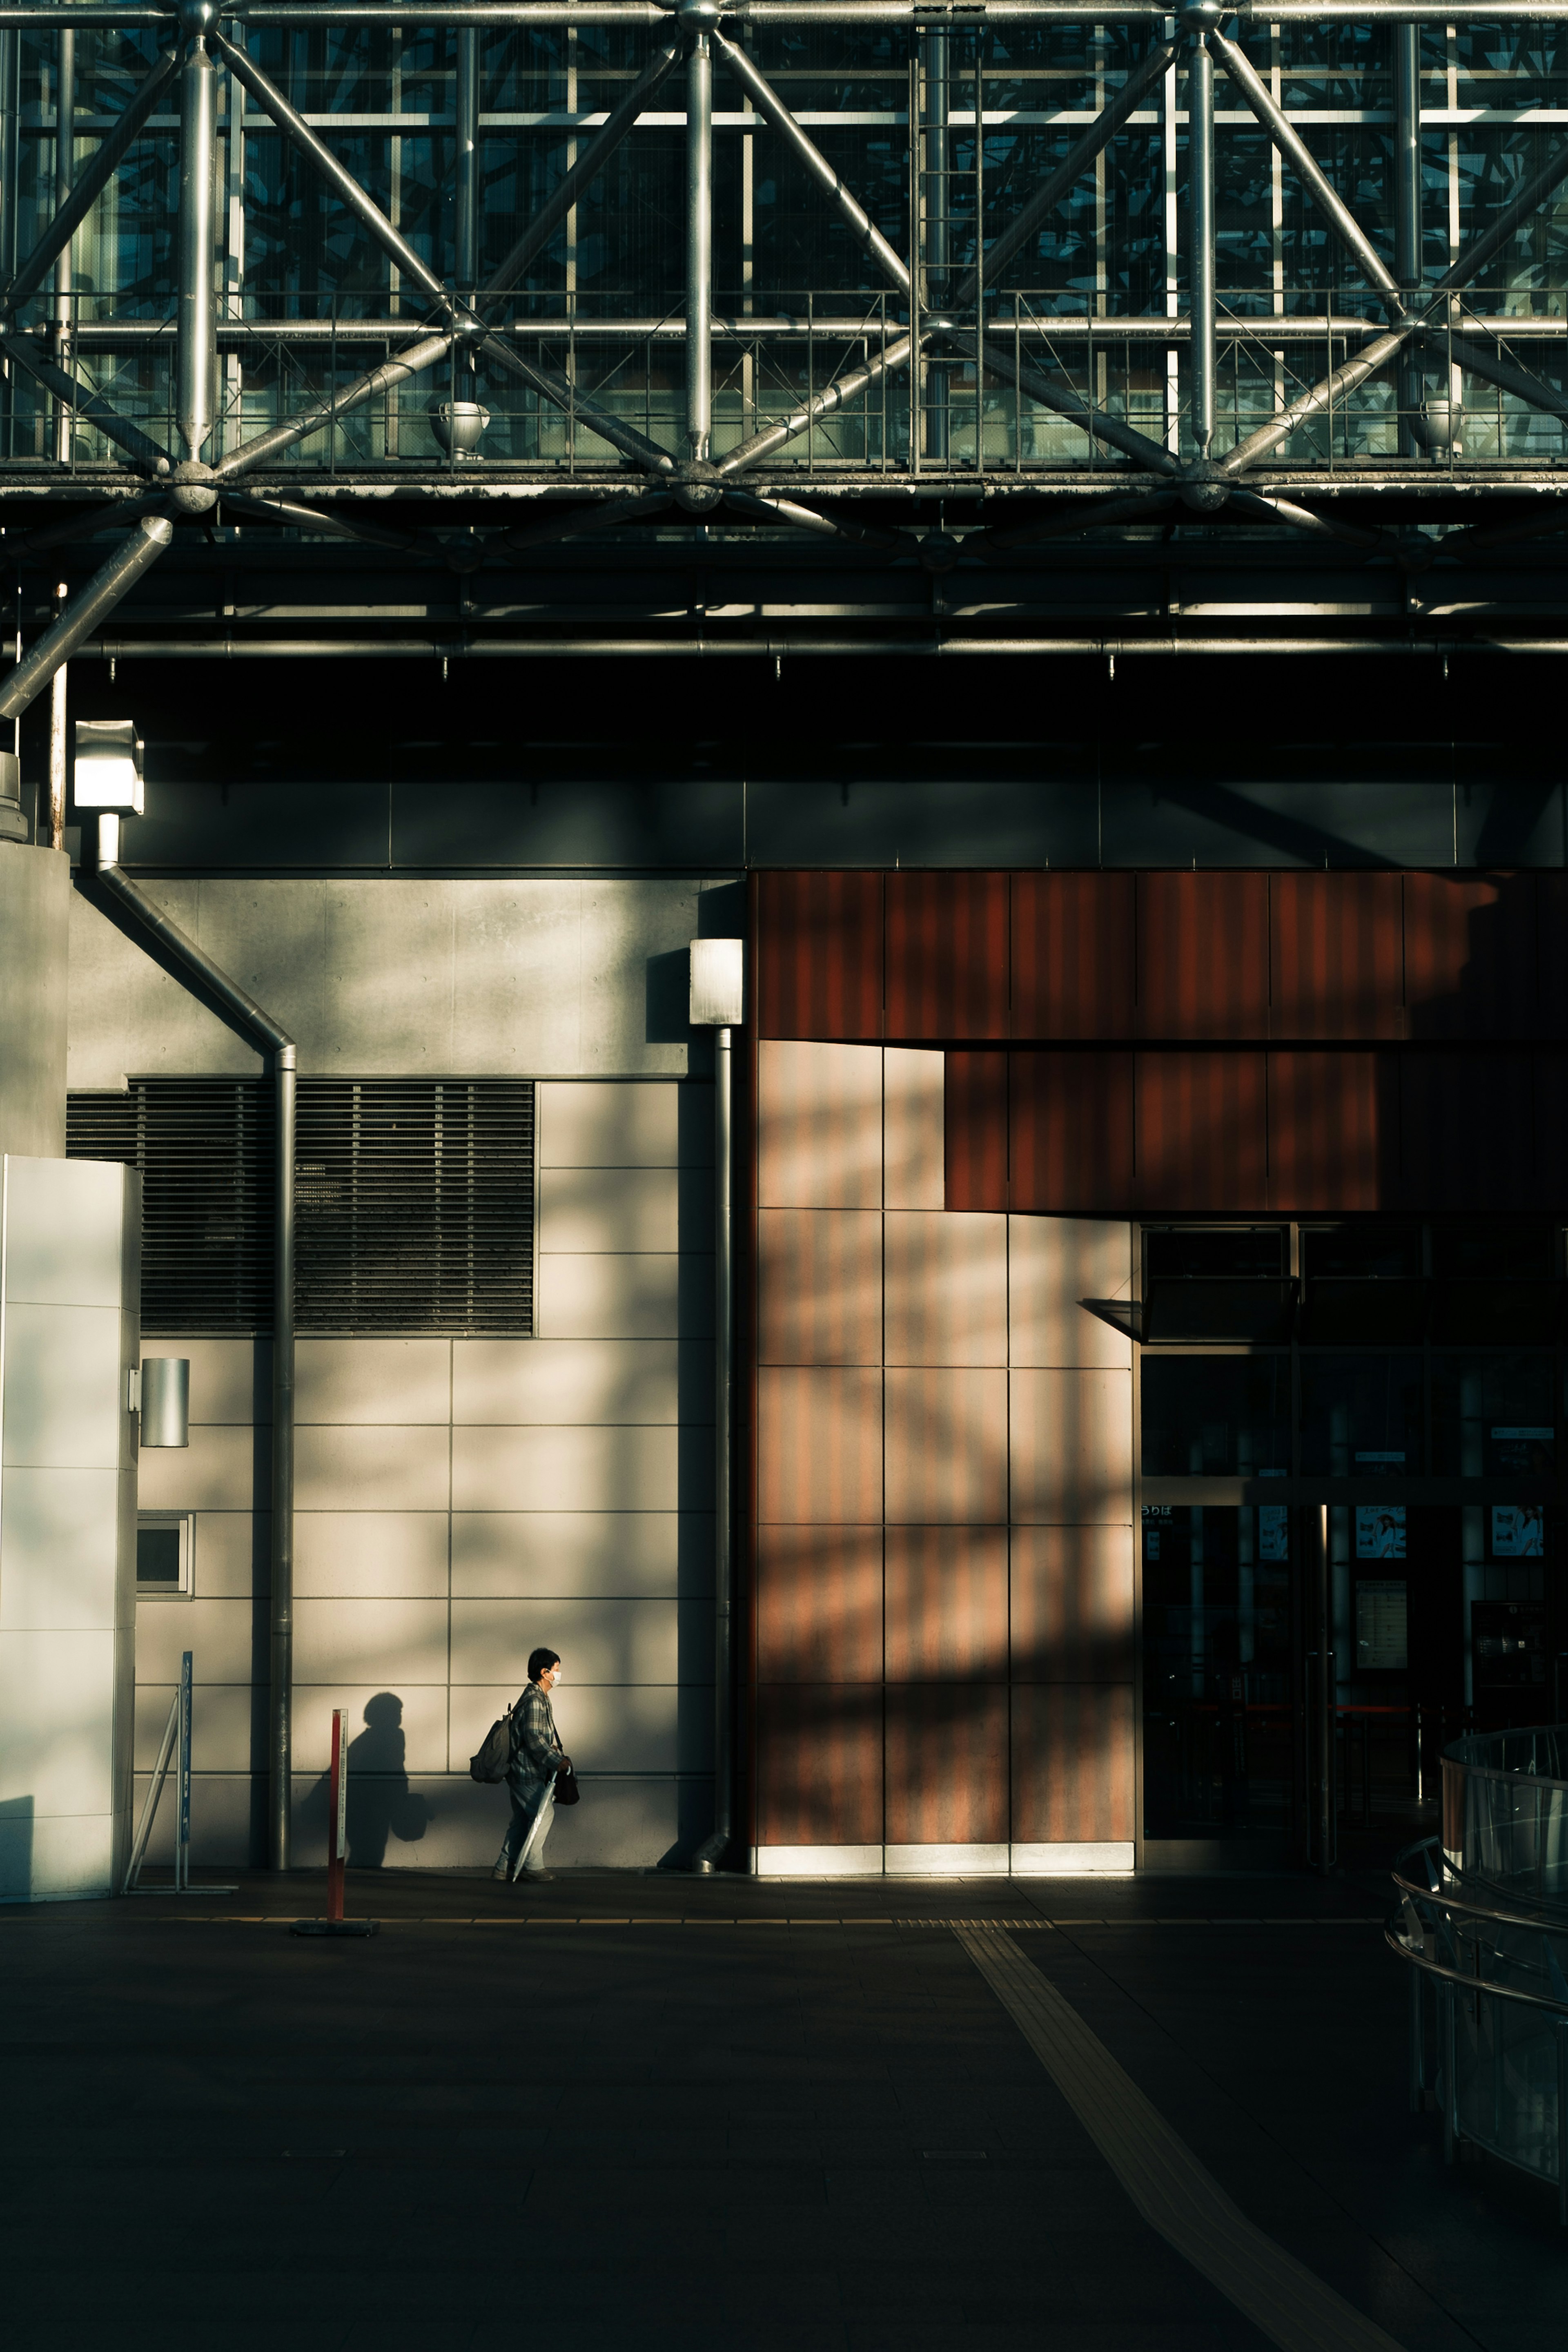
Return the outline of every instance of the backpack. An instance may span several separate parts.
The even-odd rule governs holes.
[[[498,1784],[506,1780],[510,1759],[512,1718],[515,1709],[509,1707],[503,1716],[494,1723],[470,1763],[470,1775],[475,1781],[488,1784]]]

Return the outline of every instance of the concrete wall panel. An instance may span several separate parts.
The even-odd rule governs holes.
[[[406,1599],[446,1597],[449,1580],[449,1515],[444,1512],[298,1512],[295,1520],[295,1594],[300,1598]],[[204,1560],[198,1557],[197,1590],[207,1590]],[[207,1520],[204,1515],[197,1529],[198,1553],[202,1554]]]
[[[192,1423],[208,1424],[267,1423],[270,1419],[270,1343],[249,1339],[171,1337],[142,1331],[142,1356],[181,1356],[190,1362],[190,1410]]]
[[[560,1597],[665,1596],[712,1590],[713,1522],[711,1515],[668,1512],[455,1512],[452,1521],[452,1589],[454,1599]]]
[[[0,1486],[0,1629],[89,1631],[105,1623],[106,1600],[115,1591],[118,1560],[117,1489],[121,1474],[114,1468],[61,1470],[9,1466]]]
[[[109,1727],[113,1700],[114,1638],[112,1628],[91,1632],[0,1631],[0,1804],[30,1804],[35,1822],[47,1816],[102,1816],[101,1835],[107,1842],[112,1795]]]
[[[448,1610],[444,1599],[307,1599],[296,1603],[293,1669],[298,1685],[367,1685],[393,1691],[407,1684],[444,1686],[447,1679]]]
[[[444,1426],[305,1425],[296,1431],[296,1503],[299,1510],[398,1509],[414,1511],[448,1508],[450,1498],[450,1431]]]
[[[703,1338],[712,1333],[712,1271],[711,1259],[647,1253],[602,1255],[560,1254],[539,1260],[538,1318],[541,1338]]]
[[[192,1650],[193,1681],[206,1685],[245,1683],[256,1676],[266,1683],[266,1619],[248,1598],[211,1598],[185,1601],[165,1601],[141,1602],[137,1611],[137,1686],[146,1684],[172,1685],[179,1677],[182,1652]]]
[[[119,1306],[91,1307],[11,1302],[5,1310],[4,1458],[5,1465],[63,1468],[119,1467],[126,1412]]]
[[[674,1252],[680,1247],[682,1171],[672,1168],[605,1169],[575,1167],[541,1169],[539,1176],[538,1245],[541,1255]],[[701,1237],[711,1249],[711,1222]],[[695,1230],[688,1237],[688,1245],[699,1244]]]
[[[5,942],[5,985],[0,992],[0,1154],[26,1155],[57,1160],[64,1156],[67,1056],[67,987],[71,876],[65,853],[24,844],[0,844],[0,935]]]
[[[142,1508],[250,1512],[258,1471],[265,1496],[268,1450],[264,1437],[258,1452],[255,1431],[243,1425],[204,1426],[192,1422],[188,1448],[143,1451],[139,1463],[139,1496]]]
[[[265,1706],[263,1695],[246,1680],[234,1685],[193,1685],[192,1709],[193,1774],[247,1772],[262,1766],[265,1750]],[[147,1681],[138,1685],[135,1700],[134,1769],[138,1774],[150,1775],[154,1770],[178,1685]],[[160,1805],[160,1812],[173,1804],[173,1780],[169,1781]]]
[[[511,1511],[528,1506],[545,1512],[601,1509],[673,1511],[680,1502],[680,1432],[672,1427],[632,1425],[563,1429],[467,1427],[453,1431],[453,1502],[458,1511]]]
[[[331,1765],[331,1717],[335,1708],[347,1710],[350,1727],[349,1759],[350,1796],[358,1775],[446,1770],[449,1705],[444,1677],[435,1685],[419,1685],[411,1679],[390,1675],[359,1686],[299,1685],[296,1695],[293,1756],[297,1772],[315,1765],[325,1779]],[[466,1774],[469,1756],[465,1753],[459,1768]]]
[[[509,1684],[514,1697],[526,1680],[528,1656],[536,1646],[553,1646],[562,1658],[563,1680],[555,1711],[565,1739],[570,1690],[577,1685],[640,1685],[677,1683],[682,1677],[682,1627],[676,1601],[650,1599],[557,1599],[461,1601],[452,1604],[452,1678],[454,1685],[492,1687]]]
[[[695,1164],[698,1156],[682,1132],[681,1089],[665,1082],[540,1083],[538,1092],[540,1166],[545,1169],[666,1168]]]
[[[267,1563],[269,1516],[240,1512],[203,1510],[197,1513],[194,1534],[194,1590],[201,1598],[249,1597],[253,1591],[265,1594],[267,1576]],[[297,1565],[299,1526],[304,1522],[297,1517]],[[162,1606],[162,1602],[147,1602],[146,1606]]]
[[[452,1413],[451,1363],[453,1343],[449,1339],[302,1339],[298,1341],[296,1355],[296,1419],[298,1423],[368,1424],[446,1424]]]
[[[516,1424],[674,1423],[682,1418],[683,1386],[686,1390],[690,1420],[690,1390],[700,1383],[711,1410],[710,1349],[691,1348],[685,1353],[674,1339],[539,1339],[458,1340],[453,1344],[453,1420],[459,1424]]]

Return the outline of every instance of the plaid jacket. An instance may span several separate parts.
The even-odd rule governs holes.
[[[508,1779],[516,1783],[538,1787],[552,1778],[561,1751],[549,1695],[538,1683],[528,1681],[511,1717],[511,1753]]]

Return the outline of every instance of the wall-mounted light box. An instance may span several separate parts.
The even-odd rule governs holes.
[[[80,720],[77,721],[72,790],[77,811],[109,810],[141,814],[144,803],[143,767],[144,746],[132,721]]]

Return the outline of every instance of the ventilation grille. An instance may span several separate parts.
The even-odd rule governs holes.
[[[297,1328],[311,1333],[531,1334],[533,1324],[535,1088],[529,1081],[413,1082],[309,1080],[299,1082],[296,1156]],[[270,1328],[272,1091],[267,1081],[146,1079],[118,1094],[72,1094],[67,1119],[69,1157],[124,1161],[143,1174],[142,1321],[147,1329],[172,1336],[249,1334]]]

